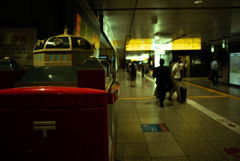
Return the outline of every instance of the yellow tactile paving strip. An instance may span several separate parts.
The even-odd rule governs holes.
[[[187,98],[220,98],[227,97],[229,96],[187,96]]]
[[[156,99],[156,97],[132,97],[130,98],[118,98],[118,100],[145,100],[152,99]]]
[[[240,100],[240,97],[235,96],[221,92],[213,89],[208,88],[198,85],[188,82],[184,82],[184,83],[198,88],[203,89],[207,91],[215,93],[221,95],[219,96],[197,96],[194,98],[201,98],[205,97],[206,98],[221,97],[229,97],[235,99]],[[193,96],[189,96],[188,98],[193,98]]]
[[[204,90],[218,94],[220,95],[212,96],[187,96],[187,98],[218,98],[229,97],[235,99],[240,100],[240,97],[235,96],[228,94],[212,89],[208,88],[198,85],[188,82],[186,82],[184,81],[185,84],[193,86]],[[119,98],[119,100],[143,100],[152,99],[156,99],[156,97],[134,97],[136,98],[130,97],[132,98]]]

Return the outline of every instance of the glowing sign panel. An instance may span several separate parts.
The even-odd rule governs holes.
[[[131,39],[128,45],[126,45],[126,51],[139,51],[158,50],[201,50],[201,38],[183,38],[172,41],[171,43],[165,44],[164,43],[162,44],[159,42],[154,41],[150,39]]]
[[[138,51],[151,50],[151,39],[131,39],[128,45],[126,45],[126,51]]]
[[[172,43],[172,50],[201,50],[201,38],[183,38],[175,40]]]

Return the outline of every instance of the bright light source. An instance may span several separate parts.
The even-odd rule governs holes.
[[[211,45],[211,51],[213,54],[214,50],[214,45]]]
[[[201,0],[197,0],[193,2],[196,4],[200,4],[204,2]]]
[[[160,59],[160,55],[155,55],[154,54],[155,58],[154,61],[155,59],[154,66],[155,67],[161,66],[160,65],[159,61]]]
[[[225,40],[222,40],[222,48],[225,48]]]
[[[153,50],[155,51],[155,55],[160,55],[165,54],[165,50]]]
[[[159,36],[155,37],[155,40],[161,39],[158,37]]]

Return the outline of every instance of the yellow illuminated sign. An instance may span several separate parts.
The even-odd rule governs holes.
[[[151,50],[151,39],[131,39],[128,45],[126,45],[126,51],[140,51]]]
[[[182,38],[172,41],[172,45],[170,44],[169,43],[170,47],[168,46],[167,50],[201,50],[201,38]],[[163,45],[164,44],[157,44],[151,43],[151,39],[131,39],[128,45],[126,45],[126,51],[146,51],[158,49],[162,49],[161,48],[166,50]],[[159,48],[154,47],[153,49],[152,45],[156,46]],[[165,46],[167,46],[166,43]]]
[[[175,40],[172,43],[172,50],[201,50],[201,38],[183,38]]]

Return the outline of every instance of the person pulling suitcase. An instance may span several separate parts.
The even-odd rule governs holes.
[[[177,97],[178,99],[176,100],[181,100],[180,88],[179,84],[180,86],[181,78],[180,69],[179,65],[180,57],[176,57],[173,59],[173,63],[171,72],[171,76],[173,84],[173,88],[169,95],[168,100],[173,101],[172,97],[175,91],[177,92]]]

